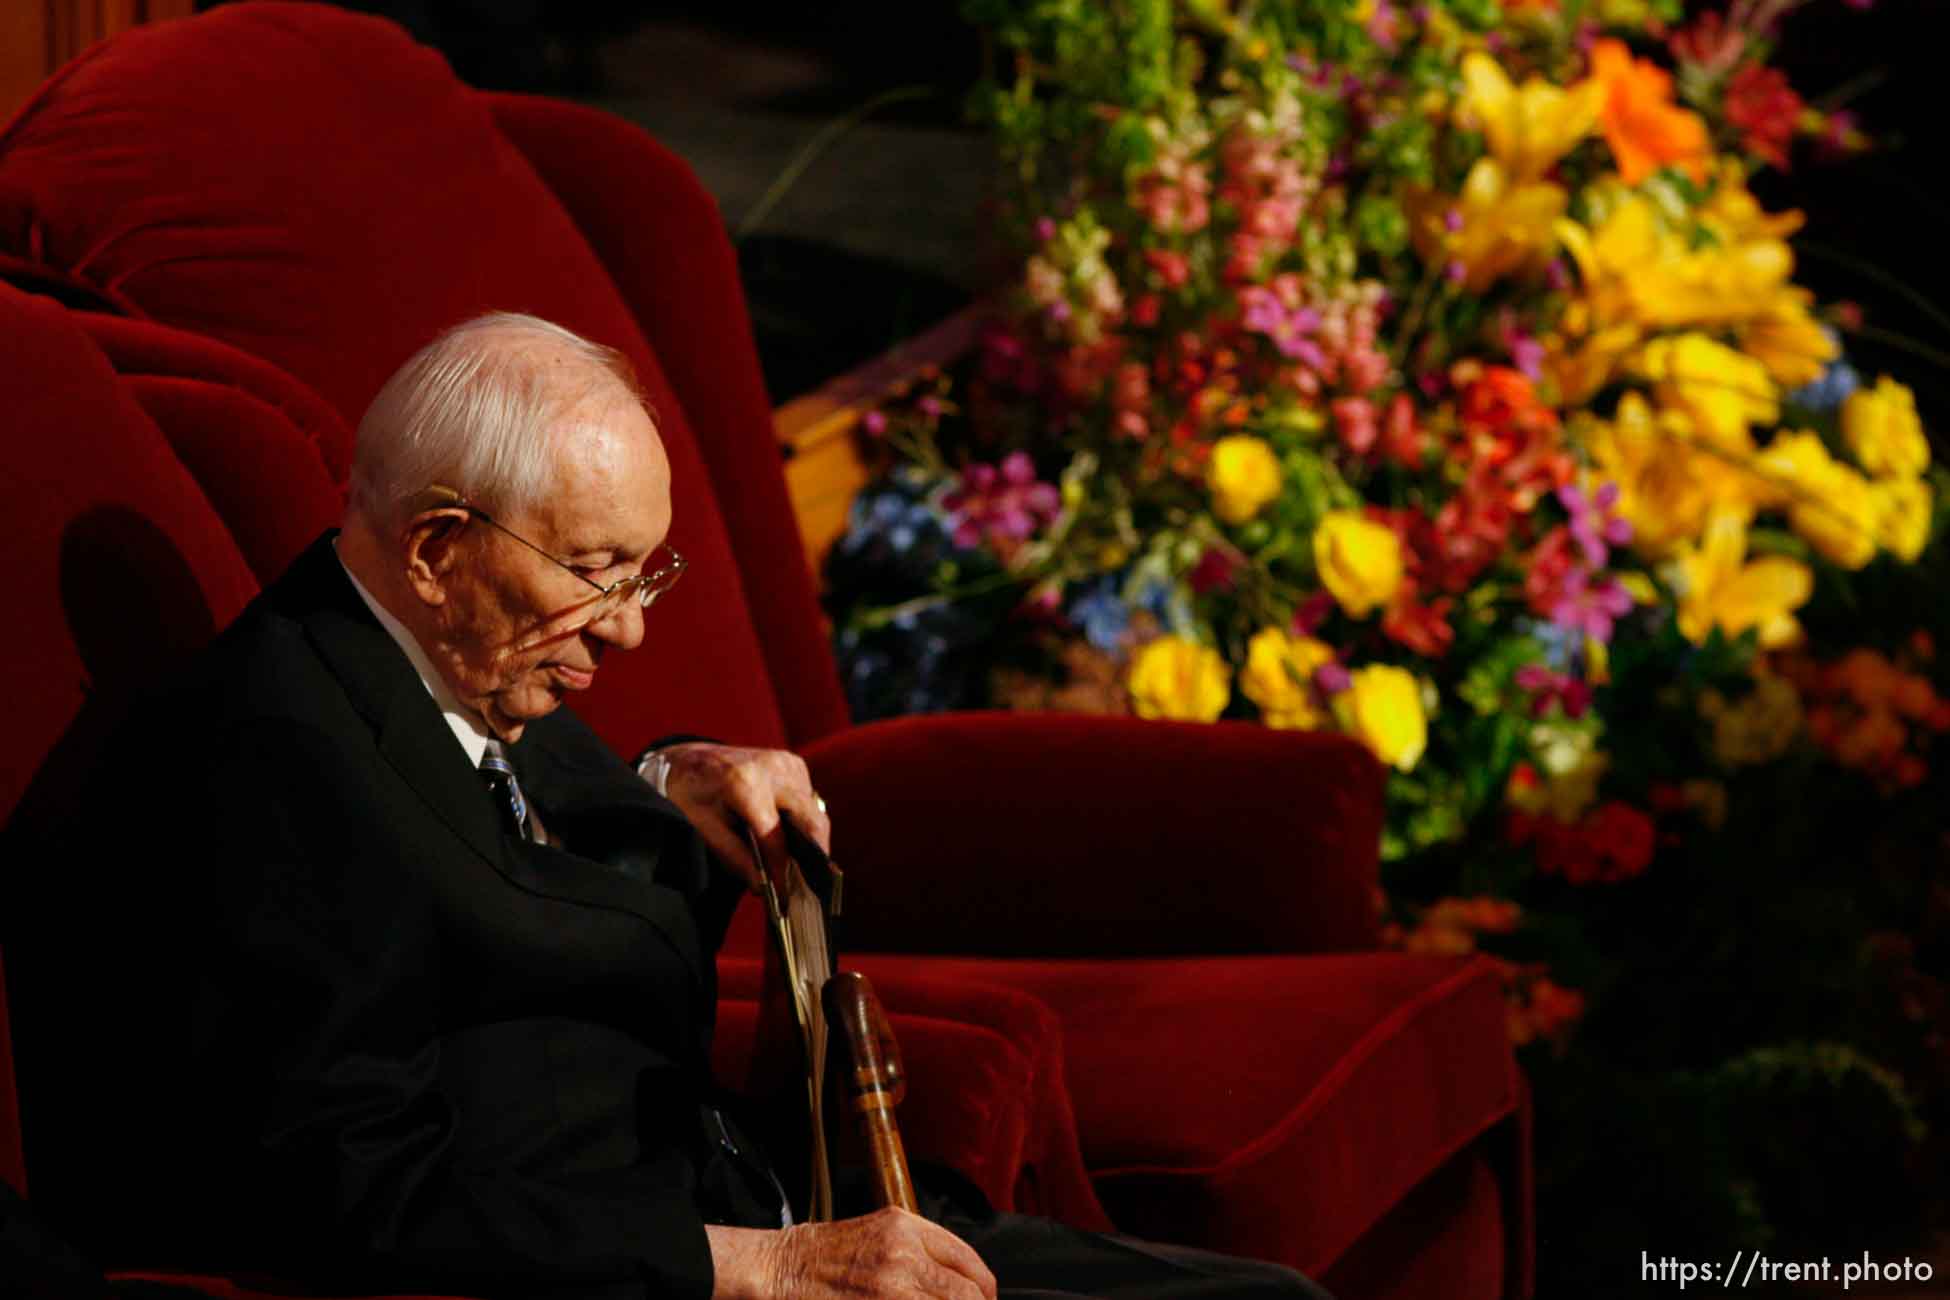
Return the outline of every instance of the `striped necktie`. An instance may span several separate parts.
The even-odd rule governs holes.
[[[509,817],[509,828],[523,840],[533,840],[531,811],[501,741],[490,739],[487,743],[480,764],[480,770],[488,786],[497,795],[503,810]]]

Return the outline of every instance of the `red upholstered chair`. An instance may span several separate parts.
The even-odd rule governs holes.
[[[849,728],[789,508],[731,251],[716,209],[682,162],[625,122],[569,104],[472,92],[392,25],[319,6],[239,5],[118,37],[60,72],[0,134],[0,279],[0,391],[8,394],[0,558],[15,577],[16,636],[0,642],[0,673],[40,684],[0,746],[0,813],[27,823],[55,812],[128,688],[204,640],[338,514],[355,419],[393,366],[444,326],[490,308],[529,310],[622,350],[657,410],[673,464],[677,543],[693,572],[658,608],[650,643],[611,662],[582,712],[620,750],[675,730],[801,749],[833,813],[850,882],[846,940],[893,1009],[915,1082],[905,1116],[911,1147],[961,1167],[1001,1206],[1286,1260],[1348,1296],[1527,1295],[1530,1243],[1525,1108],[1494,975],[1483,965],[1371,951],[1381,778],[1365,754],[1335,737],[1073,717],[942,716]],[[724,956],[719,1066],[735,1079],[749,1042],[757,931],[747,918]],[[28,1166],[60,1156],[34,1147],[33,1084],[58,1054],[58,1025],[22,1045]],[[141,575],[138,608],[106,607],[91,578],[125,555]],[[0,1091],[0,1174],[20,1171]]]

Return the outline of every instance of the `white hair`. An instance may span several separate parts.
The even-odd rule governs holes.
[[[451,327],[415,354],[383,385],[359,424],[349,490],[351,509],[383,527],[403,521],[429,485],[453,487],[484,508],[517,514],[538,504],[553,489],[563,416],[611,384],[628,400],[643,402],[628,361],[620,354],[537,317],[497,311]],[[571,365],[568,375],[559,363],[565,352]]]

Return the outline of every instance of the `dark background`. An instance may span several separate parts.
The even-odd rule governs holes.
[[[783,402],[925,327],[998,278],[980,231],[989,160],[982,135],[966,124],[964,101],[984,66],[984,47],[951,0],[851,0],[837,4],[761,0],[716,4],[700,0],[350,0],[346,7],[387,15],[446,53],[461,76],[477,86],[566,96],[599,105],[643,124],[690,161],[719,200],[738,245],[772,397]],[[1950,231],[1950,206],[1944,199],[1943,92],[1950,80],[1936,28],[1950,21],[1945,0],[1879,0],[1865,13],[1839,0],[1812,0],[1786,21],[1780,63],[1799,92],[1814,103],[1838,92],[1878,142],[1870,155],[1824,162],[1803,147],[1792,174],[1764,173],[1754,185],[1769,208],[1803,208],[1800,279],[1823,299],[1859,302],[1871,333],[1851,340],[1850,353],[1864,372],[1899,368],[1937,426],[1950,408],[1950,261],[1941,245]],[[824,131],[831,135],[793,183],[768,203],[766,192]]]

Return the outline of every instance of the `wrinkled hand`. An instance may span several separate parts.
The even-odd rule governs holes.
[[[755,888],[762,870],[781,881],[788,856],[780,816],[788,817],[824,851],[830,852],[830,823],[812,787],[806,765],[800,757],[787,751],[748,748],[687,741],[660,750],[670,764],[665,781],[667,795],[687,816],[717,859]],[[764,862],[754,864],[743,830],[748,825],[757,838]]]
[[[906,1211],[889,1207],[867,1216],[828,1223],[800,1225],[777,1232],[707,1227],[716,1273],[713,1300],[889,1300],[919,1296],[948,1300],[995,1300],[997,1289],[994,1277],[971,1247],[938,1225]]]

